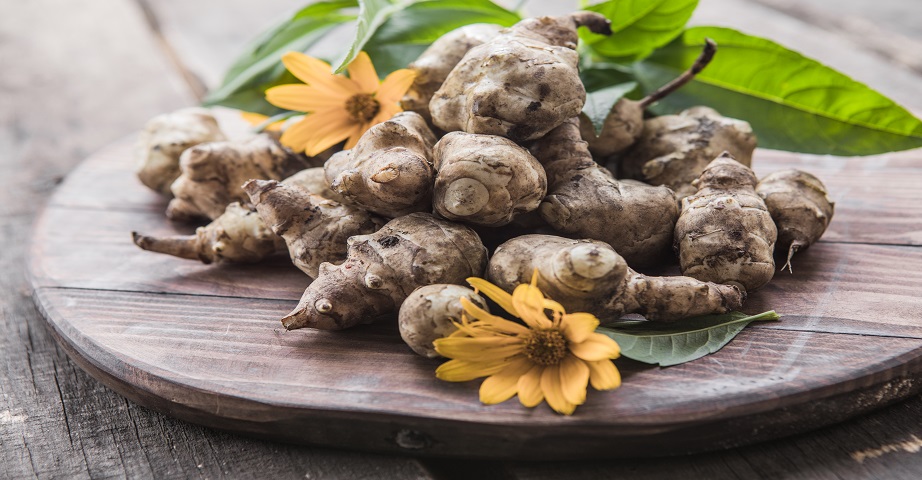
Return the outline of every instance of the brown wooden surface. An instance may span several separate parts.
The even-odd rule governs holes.
[[[93,151],[132,132],[152,115],[193,103],[196,91],[188,77],[200,77],[208,86],[252,33],[294,7],[289,1],[220,0],[135,2],[128,0],[34,1],[4,4],[0,21],[0,205],[0,415],[0,478],[239,478],[272,476],[282,478],[474,478],[497,479],[622,478],[922,478],[922,396],[813,433],[712,453],[656,459],[539,463],[421,460],[253,440],[179,421],[126,400],[79,369],[56,344],[33,304],[23,270],[32,219],[61,177]],[[920,112],[918,69],[910,68],[919,48],[902,48],[922,41],[917,22],[922,4],[900,0],[862,1],[701,0],[696,22],[728,25],[776,39],[849,73]],[[902,205],[901,214],[881,210],[907,223],[892,231],[918,235],[919,227],[912,228],[912,205]],[[527,4],[531,12],[564,6],[533,0]],[[148,4],[153,22],[145,16],[141,4]],[[834,167],[836,159],[814,159]]]

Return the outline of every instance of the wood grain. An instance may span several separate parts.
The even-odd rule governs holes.
[[[530,411],[513,401],[486,407],[477,400],[477,383],[450,384],[437,381],[432,374],[438,362],[417,357],[402,343],[392,321],[342,332],[284,331],[278,321],[294,305],[308,279],[283,261],[251,266],[211,265],[144,252],[132,245],[125,232],[134,229],[162,235],[178,229],[158,214],[136,209],[103,209],[67,200],[76,191],[89,198],[101,178],[119,178],[104,172],[107,165],[123,172],[122,183],[131,184],[129,171],[111,159],[124,155],[114,147],[75,170],[37,223],[32,245],[32,272],[37,300],[62,344],[81,366],[132,400],[197,423],[296,442],[423,455],[511,458],[559,458],[677,454],[739,445],[832,423],[907,396],[922,389],[917,377],[922,368],[922,302],[916,293],[922,284],[922,258],[914,247],[824,241],[797,257],[796,274],[779,274],[775,282],[752,295],[746,311],[778,310],[791,319],[750,328],[717,354],[690,363],[661,370],[627,360],[619,362],[626,384],[616,392],[592,395],[573,418],[558,416],[544,406]],[[839,188],[839,177],[830,178],[830,189]],[[773,154],[779,165],[788,157]]]

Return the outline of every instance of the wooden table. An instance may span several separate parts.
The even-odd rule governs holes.
[[[0,219],[0,354],[4,367],[0,376],[0,478],[196,477],[403,478],[657,478],[668,476],[715,478],[776,478],[786,476],[829,478],[922,478],[922,396],[849,422],[804,435],[737,449],[694,456],[657,459],[540,464],[418,459],[294,446],[249,439],[191,425],[132,404],[79,370],[53,342],[32,302],[24,270],[30,225],[48,194],[74,165],[98,148],[136,130],[152,115],[194,103],[208,85],[214,85],[227,62],[254,32],[292,7],[290,2],[282,1],[78,0],[62,2],[37,0],[4,5],[0,21]],[[873,25],[870,14],[892,14],[896,25],[920,17],[920,7],[874,2],[883,12],[862,12],[860,2],[839,2],[835,17],[825,14],[821,3],[778,0],[703,0],[695,21],[727,24],[792,45],[867,82],[918,111],[922,108],[918,56],[922,33]],[[916,235],[912,252],[922,241]]]

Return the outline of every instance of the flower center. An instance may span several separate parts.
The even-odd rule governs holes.
[[[527,358],[535,363],[546,366],[559,364],[565,357],[567,353],[567,342],[559,330],[555,329],[534,330],[531,335],[525,342],[524,351]]]
[[[365,123],[369,122],[377,115],[380,110],[380,105],[373,95],[365,93],[360,93],[353,96],[346,100],[345,107],[346,110],[354,121]]]

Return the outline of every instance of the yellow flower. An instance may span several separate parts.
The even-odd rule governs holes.
[[[367,53],[361,51],[347,68],[349,77],[333,74],[330,64],[298,52],[289,52],[284,55],[282,60],[287,69],[305,84],[280,85],[266,90],[266,98],[269,103],[288,110],[310,113],[302,120],[286,129],[280,140],[286,146],[297,152],[313,156],[346,139],[345,149],[352,148],[364,132],[374,125],[389,119],[402,110],[397,103],[409,88],[416,74],[408,69],[396,70],[381,83]]]
[[[253,112],[246,112],[244,111],[240,113],[242,119],[254,127],[258,127],[267,121],[271,117]],[[281,130],[285,120],[280,120],[267,125],[264,129],[264,131],[271,132],[277,132]]]
[[[436,376],[442,380],[459,382],[487,376],[480,389],[480,400],[486,404],[500,403],[516,395],[525,407],[535,407],[544,400],[557,412],[568,415],[585,401],[588,383],[598,390],[617,389],[621,383],[620,374],[611,360],[620,356],[619,346],[610,337],[594,332],[600,322],[593,315],[586,313],[567,313],[559,303],[546,299],[537,287],[537,271],[531,283],[519,285],[511,295],[483,279],[469,277],[468,282],[476,289],[490,298],[512,315],[524,321],[524,325],[489,314],[465,298],[461,298],[464,311],[459,329],[448,337],[436,340],[433,345],[439,354],[452,359],[437,368]]]

